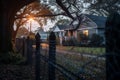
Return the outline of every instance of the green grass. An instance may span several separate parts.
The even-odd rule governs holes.
[[[105,48],[103,47],[80,47],[66,46],[59,46],[56,48],[68,51],[70,51],[82,53],[92,54],[97,55],[101,55],[105,53]]]
[[[88,62],[92,60],[92,62],[91,62],[84,67],[85,70],[91,74],[92,74],[96,77],[100,77],[100,79],[98,80],[105,80],[105,60],[101,60],[97,59],[91,60],[94,58],[90,57],[85,57],[81,54],[81,55],[76,53],[72,54],[71,55],[68,51],[67,53],[56,53],[56,62],[64,67],[70,71],[71,71],[76,74],[80,71],[81,67],[82,66]],[[64,46],[57,46],[57,49],[62,50],[66,50],[71,52],[72,51],[80,52],[81,53],[81,51],[84,55],[84,53],[95,54],[104,54],[105,52],[105,48],[99,48],[83,47],[74,47],[66,46],[68,47]],[[45,51],[46,52],[42,54],[44,55],[48,55],[48,51]],[[85,74],[87,77],[91,77],[89,75],[87,76],[87,74]],[[85,79],[88,80],[94,80],[92,79]]]

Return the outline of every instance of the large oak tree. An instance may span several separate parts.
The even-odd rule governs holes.
[[[51,16],[49,17],[50,16],[46,17],[45,15],[52,15],[51,9],[50,11],[49,8],[48,8],[36,1],[37,2],[34,2],[30,4],[25,6],[18,11],[15,16],[15,20],[14,23],[16,24],[14,24],[16,27],[16,29],[13,28],[12,31],[12,35],[13,33],[12,38],[15,42],[16,35],[20,27],[27,23],[30,19],[32,19],[38,22],[38,23],[42,28],[44,24],[45,25],[47,22],[47,20],[53,18]]]
[[[11,33],[13,26],[12,28],[15,18],[14,17],[17,11],[22,7],[36,0],[0,0],[0,12],[1,10],[0,15],[0,53],[6,53],[10,51],[12,51],[12,36],[11,38],[12,33]]]

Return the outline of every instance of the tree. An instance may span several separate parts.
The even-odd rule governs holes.
[[[36,1],[37,2],[30,3],[32,4],[27,5],[22,8],[16,13],[15,18],[14,24],[16,25],[16,29],[12,28],[12,44],[15,45],[15,39],[18,31],[21,26],[23,25],[27,22],[28,22],[30,18],[32,18],[39,23],[42,28],[43,26],[43,25],[47,24],[47,20],[49,19],[53,19],[54,18],[50,16],[46,16],[46,17],[43,15],[51,15],[52,14],[51,10],[43,5]],[[14,45],[13,47],[15,47]]]
[[[106,16],[113,11],[117,11],[120,12],[120,11],[119,7],[120,9],[119,2],[120,4],[119,0],[108,0],[110,1],[106,0],[56,0],[56,2],[67,15],[69,17],[73,20],[72,23],[74,23],[74,21],[78,21],[78,25],[77,25],[76,29],[78,28],[82,20],[81,21],[82,15],[80,14],[86,13],[100,15]]]
[[[103,15],[107,15],[107,17],[110,13],[111,15],[111,12],[115,12],[116,11],[120,13],[120,5],[119,7],[120,1],[118,0],[96,0],[91,4],[89,9],[91,14],[95,13],[96,14]]]
[[[20,27],[18,31],[16,36],[17,38],[21,38],[23,36],[24,37],[28,35],[29,33],[29,31],[24,27]]]
[[[0,17],[0,28],[1,26],[0,33],[0,53],[6,53],[10,51],[12,51],[12,32],[11,34],[12,30],[12,27],[14,23],[15,18],[14,17],[16,13],[19,9],[25,5],[30,3],[36,0],[21,0],[23,1],[19,0],[12,0],[8,1],[4,0],[0,0],[0,12],[1,10]]]
[[[49,8],[43,6],[45,5],[43,5],[38,2],[34,2],[30,4],[26,6],[25,6],[16,13],[15,18],[16,18],[15,23],[17,27],[15,31],[14,28],[12,32],[13,32],[12,38],[13,36],[13,40],[15,40],[16,35],[19,28],[21,26],[27,22],[30,18],[32,18],[37,21],[40,25],[42,28],[44,24],[45,25],[47,23],[47,19],[51,19],[51,17],[46,17],[43,15],[51,15],[52,13],[49,9]]]
[[[70,20],[66,19],[61,19],[57,21],[56,25],[68,25],[70,22]]]

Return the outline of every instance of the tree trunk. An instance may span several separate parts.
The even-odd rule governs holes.
[[[0,53],[7,53],[13,51],[13,50],[12,47],[13,49],[12,44],[12,30],[14,21],[14,17],[16,13],[16,9],[13,8],[12,2],[8,1],[8,2],[4,0],[0,0],[0,12],[1,10],[0,15],[0,29],[1,27],[0,32]]]
[[[7,53],[11,51],[13,51],[12,46],[12,30],[14,21],[14,17],[17,11],[24,6],[34,1],[38,1],[36,0],[0,0],[0,12],[1,10],[0,15],[0,53]]]
[[[12,41],[11,43],[12,39],[11,35],[12,37],[11,33],[14,20],[14,16],[11,12],[10,10],[3,10],[4,9],[3,7],[2,12],[0,14],[1,15],[0,22],[0,28],[1,26],[0,33],[0,52],[2,53],[6,53],[12,51]],[[1,12],[1,8],[0,10]],[[11,16],[11,14],[12,14],[12,15]]]
[[[16,39],[17,31],[13,31],[12,29],[12,41],[13,49],[15,52],[16,49],[16,45],[15,47],[16,41]]]

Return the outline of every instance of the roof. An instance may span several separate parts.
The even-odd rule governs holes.
[[[59,31],[65,30],[69,30],[74,29],[74,27],[69,25],[56,25],[54,28],[55,31],[57,27],[58,28],[59,28]],[[58,31],[58,29],[56,30]]]
[[[86,16],[90,19],[97,24],[98,28],[105,28],[105,24],[107,19],[107,17],[101,16],[89,15],[84,15]]]
[[[75,28],[71,25],[58,25],[58,28],[61,30],[68,30],[73,29]]]
[[[85,14],[84,16],[88,18],[84,20],[87,20],[87,24],[85,26],[84,22],[80,24],[82,25],[78,28],[79,30],[83,28],[89,28],[89,26],[91,30],[93,28],[104,29],[105,27],[105,25],[107,17],[101,16],[89,15]],[[53,30],[55,30],[55,28],[57,28],[56,31],[70,30],[74,30],[75,29],[77,25],[76,24],[74,25],[56,25]],[[84,18],[83,17],[83,19],[84,19]],[[92,21],[92,22],[91,23],[91,21]]]

